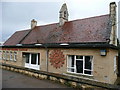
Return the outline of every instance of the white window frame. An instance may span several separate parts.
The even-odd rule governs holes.
[[[29,63],[26,63],[26,60],[25,63],[25,67],[34,69],[39,70],[40,70],[40,62],[38,61],[39,59],[38,54],[41,54],[39,53],[32,53],[28,52],[29,54]],[[37,56],[36,60],[36,64],[31,64],[31,58],[32,54],[36,54],[37,55],[36,58]],[[25,53],[26,53],[26,52],[25,51]],[[38,64],[38,62],[39,62],[39,63]]]
[[[88,56],[92,57],[91,66],[91,70],[87,69],[85,69],[85,60],[85,56],[81,55],[68,55],[67,58],[67,72],[70,73],[78,74],[90,76],[93,76],[93,56],[91,55],[85,55]],[[83,61],[83,73],[77,73],[76,70],[77,72],[76,65],[76,60],[80,60]],[[74,67],[69,67],[69,62],[70,64],[69,60],[69,56],[74,56]],[[83,56],[83,59],[76,59],[76,56]],[[87,71],[91,71],[91,74],[85,74],[85,70]],[[74,69],[74,72],[69,71],[69,69]]]
[[[14,52],[10,51],[10,59],[12,62],[13,58],[13,53]]]
[[[9,57],[9,51],[6,51],[6,60],[7,60],[11,59]]]
[[[17,61],[17,52],[14,52],[14,61]]]
[[[3,60],[6,60],[6,51],[3,51]]]
[[[74,57],[74,66],[73,67],[70,67],[69,63],[72,63],[70,62],[69,56],[74,56],[74,55],[69,55],[67,56],[67,72],[71,72],[68,69],[74,69],[74,72],[73,73],[76,72],[76,69],[75,69],[76,66],[75,65],[76,62],[75,62],[75,57]],[[72,72],[71,73],[72,73]]]

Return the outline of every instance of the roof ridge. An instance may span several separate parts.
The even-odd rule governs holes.
[[[15,33],[18,32],[22,32],[32,30],[30,29],[25,30],[27,29],[23,30],[20,30],[15,32]]]
[[[81,19],[79,19],[68,21],[68,23],[71,22],[82,20],[84,20],[88,19],[101,17],[106,16],[110,15],[109,14],[105,14],[103,15],[95,16],[83,18]]]
[[[105,14],[103,15],[95,16],[83,18],[81,19],[77,19],[65,22],[67,23],[76,21],[89,19],[94,18],[103,17],[104,16],[108,16],[110,14]],[[50,23],[52,24],[40,25],[35,27],[41,27],[53,25],[58,24],[60,23]]]
[[[103,17],[104,16],[108,16],[110,14],[105,14],[103,15],[95,16],[83,18],[81,19],[77,19],[65,22],[67,23],[76,21],[89,19],[94,18]],[[58,24],[60,23],[49,23],[51,24],[40,25],[35,27],[41,27],[53,25]],[[18,32],[30,30],[32,29],[28,29],[26,30],[21,30],[16,32]]]

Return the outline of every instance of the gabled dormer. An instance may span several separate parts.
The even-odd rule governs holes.
[[[64,25],[64,23],[68,21],[68,15],[69,17],[68,12],[68,11],[66,3],[64,3],[61,8],[59,12],[59,24],[60,26]]]

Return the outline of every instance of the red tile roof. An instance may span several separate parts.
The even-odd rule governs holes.
[[[28,34],[29,30],[25,30],[23,31],[18,31],[13,34],[4,44],[5,45],[16,45],[17,44]]]
[[[110,20],[109,15],[101,15],[103,16],[98,16],[84,19],[80,19],[72,21],[69,21],[65,23],[61,28],[59,25],[59,23],[52,24],[41,26],[36,26],[34,29],[30,30],[21,31],[17,32],[10,37],[4,44],[5,45],[15,45],[19,43],[24,44],[44,43],[79,43],[96,42],[107,42],[108,39],[109,41],[111,29],[110,22]],[[30,31],[30,32],[28,35],[27,33]]]

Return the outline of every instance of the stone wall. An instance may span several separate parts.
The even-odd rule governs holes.
[[[0,68],[11,71],[19,73],[30,76],[30,77],[34,77],[40,79],[40,80],[43,79],[47,79],[52,81],[56,81],[54,82],[59,83],[67,85],[74,88],[78,88],[83,90],[84,89],[98,89],[102,90],[111,89],[119,89],[120,87],[120,86],[114,85],[103,83],[93,81],[81,79],[73,77],[63,75],[52,73],[47,73],[49,72],[35,70],[21,67],[17,66],[9,65],[5,64],[1,64],[3,65],[0,65]]]
[[[62,74],[65,74],[67,71],[67,62],[68,58],[67,60],[68,57],[66,56],[71,55],[78,55],[89,56],[93,56],[93,71],[92,75],[94,76],[89,76],[87,77],[89,80],[89,78],[96,81],[101,82],[109,83],[114,84],[115,80],[117,79],[117,75],[114,71],[114,57],[117,56],[118,56],[118,54],[117,50],[109,49],[107,49],[107,55],[105,56],[101,56],[100,53],[100,49],[53,49],[49,49],[49,54],[51,54],[54,50],[58,50],[58,51],[58,55],[60,55],[59,53],[61,53],[62,52],[64,56],[65,60],[64,59],[64,64],[59,68],[55,68],[49,61],[49,67],[48,71],[51,72]],[[78,75],[78,76],[82,78],[87,78],[85,77],[87,76],[82,75]],[[75,76],[77,76],[76,74],[72,74]],[[60,57],[62,57],[61,55]],[[60,50],[60,52],[59,51]]]
[[[40,65],[40,71],[45,71],[58,74],[64,75],[66,74],[71,76],[76,77],[87,79],[93,80],[94,81],[107,83],[114,84],[117,78],[117,75],[115,71],[114,73],[114,57],[118,55],[118,51],[113,49],[106,49],[107,51],[107,55],[105,56],[101,56],[100,54],[100,50],[102,49],[84,48],[83,49],[81,48],[77,49],[73,48],[72,49],[64,48],[50,48],[46,49],[42,48],[21,48],[17,49],[11,48],[5,48],[2,50],[6,50],[15,51],[17,52],[17,61],[4,60],[0,60],[1,63],[6,64],[17,66],[25,67],[25,60],[24,62],[22,54],[23,52],[36,53],[40,53],[40,61],[39,59]],[[68,55],[80,55],[89,56],[87,55],[93,56],[93,69],[92,76],[88,76],[79,74],[80,75],[68,73],[67,70],[67,65]],[[54,62],[58,64],[56,64],[54,66]],[[59,65],[58,62],[56,61],[60,61]]]

